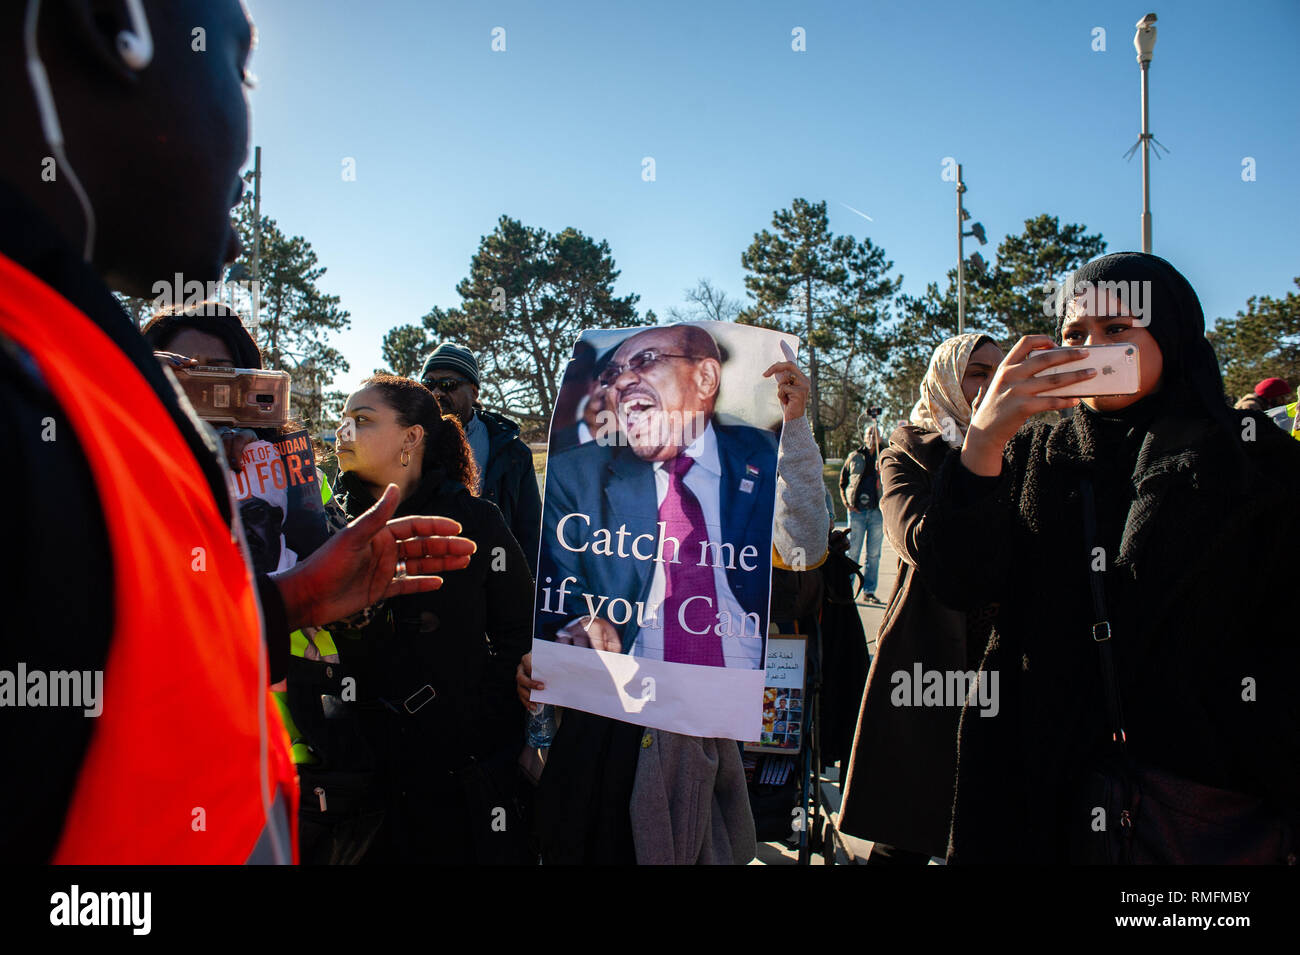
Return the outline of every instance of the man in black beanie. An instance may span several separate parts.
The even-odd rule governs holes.
[[[480,380],[477,359],[466,347],[443,341],[427,358],[420,372],[420,381],[432,391],[444,414],[454,414],[463,425],[479,474],[479,496],[496,504],[528,560],[530,570],[535,576],[540,540],[541,502],[530,449],[519,437],[520,427],[516,422],[482,408],[477,402]]]

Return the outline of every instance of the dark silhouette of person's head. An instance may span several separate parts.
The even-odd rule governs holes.
[[[239,249],[229,214],[243,192],[240,174],[248,148],[248,108],[244,88],[245,68],[254,33],[240,0],[143,0],[154,52],[146,67],[133,70],[116,47],[117,34],[133,27],[125,3],[94,0],[43,0],[37,6],[36,45],[47,75],[63,137],[67,170],[52,160],[27,67],[24,30],[32,0],[14,0],[0,12],[0,126],[5,130],[5,148],[0,151],[0,177],[48,217],[72,249],[83,250],[88,224],[72,183],[82,183],[94,216],[93,267],[113,289],[139,296],[154,297],[157,282],[217,280],[223,265],[236,257]],[[44,177],[52,165],[55,179]]]

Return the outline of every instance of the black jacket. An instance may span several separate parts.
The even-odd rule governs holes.
[[[1228,438],[1208,420],[1162,414],[1146,430],[1126,492],[1107,498],[1097,480],[1106,592],[1130,754],[1141,761],[1206,785],[1261,796],[1282,813],[1300,807],[1300,716],[1292,683],[1300,665],[1297,612],[1277,584],[1278,559],[1300,540],[1300,514],[1291,504],[1300,474],[1300,446],[1257,415],[1257,441],[1241,443],[1250,464],[1241,461]],[[969,609],[994,599],[1001,605],[983,667],[1000,675],[1000,713],[990,719],[967,707],[959,731],[957,785],[950,856],[954,862],[1060,862],[1069,860],[1070,828],[1089,824],[1070,809],[1107,739],[1088,573],[1095,556],[1084,545],[1079,478],[1104,476],[1093,416],[1081,412],[1059,425],[1027,424],[1009,442],[999,478],[977,478],[960,465],[959,451],[950,450],[940,468],[927,517],[929,535],[916,567],[930,589],[954,608]]]
[[[876,456],[864,445],[850,453],[842,468],[839,481],[841,499],[847,508],[864,511],[875,510],[880,504],[880,479]]]
[[[0,670],[14,671],[19,660],[31,671],[103,669],[114,625],[113,585],[115,575],[100,496],[77,437],[28,354],[0,335],[0,438],[6,451],[0,476],[0,496],[6,502],[5,531],[7,573],[1,576]],[[66,245],[37,209],[0,181],[0,252],[60,293],[104,331],[152,386],[192,451],[224,520],[231,520],[230,499],[214,441],[162,370],[146,342],[98,276]],[[11,771],[0,789],[0,858],[13,862],[45,862],[54,851],[95,720],[70,707],[6,708],[0,712],[0,765]],[[283,676],[288,656],[288,630],[277,588],[265,577],[258,579],[273,682]],[[56,441],[42,440],[46,418],[54,420]]]
[[[520,428],[517,423],[501,415],[477,407],[476,413],[486,427],[489,438],[488,462],[483,471],[481,497],[497,506],[525,556],[530,572],[535,575],[539,549],[541,526],[541,502],[531,450],[519,437]]]
[[[521,835],[513,804],[515,764],[522,748],[525,713],[515,693],[515,668],[531,645],[533,584],[523,556],[496,507],[434,469],[399,507],[395,515],[426,514],[453,518],[478,547],[467,568],[446,573],[440,590],[389,599],[360,631],[334,630],[340,665],[304,664],[291,672],[289,690],[295,722],[323,761],[303,774],[305,778],[343,771],[373,774],[368,805],[385,813],[383,827],[366,861],[446,862],[507,861],[511,855],[493,851],[507,844],[492,827],[494,810],[500,807],[509,812],[505,825],[514,837]],[[358,480],[346,473],[336,482],[349,518],[355,518],[375,502]],[[320,678],[295,679],[295,673],[326,670],[334,688],[320,688]],[[348,701],[330,714],[323,712],[322,691]],[[353,679],[351,698],[341,692],[345,678]],[[304,807],[311,812],[309,787],[304,785]]]

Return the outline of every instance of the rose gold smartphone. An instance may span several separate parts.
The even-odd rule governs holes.
[[[1042,396],[1085,397],[1134,394],[1139,390],[1140,374],[1139,352],[1136,346],[1129,344],[1087,346],[1088,355],[1078,360],[1064,363],[1040,372],[1035,378],[1091,368],[1098,370],[1095,377],[1051,390],[1038,393]]]
[[[232,368],[217,366],[191,366],[172,369],[199,417],[211,423],[245,427],[281,427],[287,422],[289,411],[290,377],[287,372]]]

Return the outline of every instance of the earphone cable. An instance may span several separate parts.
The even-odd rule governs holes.
[[[86,227],[83,254],[84,262],[91,263],[93,256],[96,228],[94,212],[88,195],[66,156],[61,128],[47,74],[39,56],[37,41],[37,29],[41,0],[29,0],[24,28],[24,40],[27,70],[34,90],[44,137],[56,162],[56,178],[59,171],[66,175],[82,209]]]

